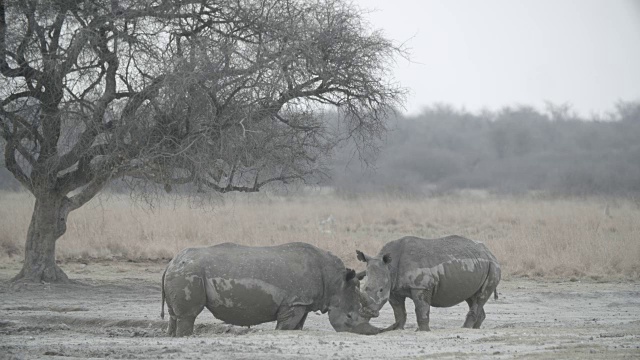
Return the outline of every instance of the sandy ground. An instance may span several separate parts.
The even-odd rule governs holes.
[[[502,282],[499,287],[500,300],[490,300],[486,307],[487,317],[481,330],[460,329],[466,313],[466,303],[444,309],[431,309],[431,332],[415,332],[416,324],[414,315],[410,311],[406,330],[368,336],[333,332],[326,315],[310,314],[303,331],[274,331],[275,323],[263,324],[249,329],[223,324],[205,310],[196,321],[196,334],[188,338],[171,338],[164,335],[165,321],[160,320],[160,276],[164,265],[156,263],[129,263],[111,262],[84,264],[76,263],[64,264],[63,269],[82,284],[66,285],[47,284],[10,286],[7,280],[20,269],[17,261],[0,264],[0,358],[18,359],[49,358],[127,358],[194,359],[229,358],[239,359],[272,358],[507,358],[520,357],[547,358],[640,358],[640,283],[557,282],[514,279]],[[372,321],[375,325],[384,326],[393,323],[393,313],[387,304],[378,318]],[[409,302],[406,307],[411,310],[414,306]]]

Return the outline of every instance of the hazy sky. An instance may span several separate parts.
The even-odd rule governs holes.
[[[406,46],[410,51],[410,62],[400,58],[395,70],[395,78],[411,91],[406,106],[409,113],[417,113],[424,106],[439,102],[448,103],[474,111],[483,108],[495,109],[506,105],[529,104],[543,109],[545,100],[557,103],[570,103],[577,112],[583,115],[611,110],[617,100],[640,100],[640,0],[358,0],[354,0],[362,9],[374,10],[367,15],[374,27],[383,29],[386,36]]]

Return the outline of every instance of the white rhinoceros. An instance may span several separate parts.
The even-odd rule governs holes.
[[[450,307],[465,300],[470,307],[463,328],[479,328],[485,318],[484,305],[494,292],[497,300],[497,288],[501,275],[500,267],[495,257],[484,244],[455,235],[437,239],[423,239],[415,237],[406,237],[387,243],[376,257],[370,257],[357,250],[357,258],[367,264],[366,271],[359,274],[359,278],[367,277],[361,296],[364,313],[375,318],[388,299],[394,311],[395,323],[386,329],[403,329],[406,322],[405,298],[409,297],[414,301],[419,331],[428,331],[430,307]]]
[[[292,243],[269,247],[251,247],[227,243],[203,248],[187,248],[178,253],[168,265],[162,278],[163,319],[165,296],[170,316],[168,334],[172,336],[192,335],[195,319],[205,307],[218,319],[233,325],[250,326],[266,322],[277,321],[276,329],[287,330],[302,329],[308,313],[312,311],[328,312],[330,322],[336,331],[348,331],[363,334],[375,334],[382,331],[368,323],[370,317],[362,316],[359,298],[359,282],[354,271],[345,267],[340,259],[332,254],[306,243]]]

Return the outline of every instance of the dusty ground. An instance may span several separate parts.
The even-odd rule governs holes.
[[[68,274],[83,283],[75,285],[36,285],[8,286],[8,279],[18,271],[19,263],[10,261],[0,265],[0,358],[148,358],[179,359],[220,358],[422,358],[508,358],[524,356],[538,358],[640,358],[640,283],[552,282],[514,279],[503,281],[499,287],[500,300],[491,300],[486,306],[487,317],[481,330],[460,329],[466,312],[466,304],[444,309],[432,309],[431,333],[415,333],[415,316],[410,312],[406,330],[370,336],[333,332],[326,315],[310,315],[303,331],[277,332],[273,330],[275,322],[247,329],[223,324],[204,311],[197,320],[196,334],[188,338],[169,338],[162,333],[167,321],[159,320],[160,302],[159,278],[164,265],[159,263],[72,263],[62,265]],[[391,310],[387,305],[373,324],[380,326],[391,324],[394,319]]]

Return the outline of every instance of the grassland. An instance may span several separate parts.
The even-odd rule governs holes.
[[[496,197],[473,193],[431,198],[403,198],[384,196],[351,199],[313,192],[305,195],[283,196],[265,194],[233,195],[218,199],[204,206],[183,200],[162,199],[150,207],[146,203],[133,201],[127,196],[103,195],[70,215],[66,234],[58,241],[57,258],[63,261],[88,261],[108,259],[146,260],[167,259],[184,247],[233,242],[250,245],[270,245],[294,241],[304,241],[329,250],[342,258],[348,266],[362,268],[355,258],[355,248],[374,255],[385,242],[407,235],[434,237],[456,234],[485,242],[502,263],[504,277],[516,276],[609,279],[640,279],[640,205],[637,201],[607,198],[553,199],[541,197]],[[34,200],[28,195],[21,193],[0,193],[0,257],[19,262]]]

